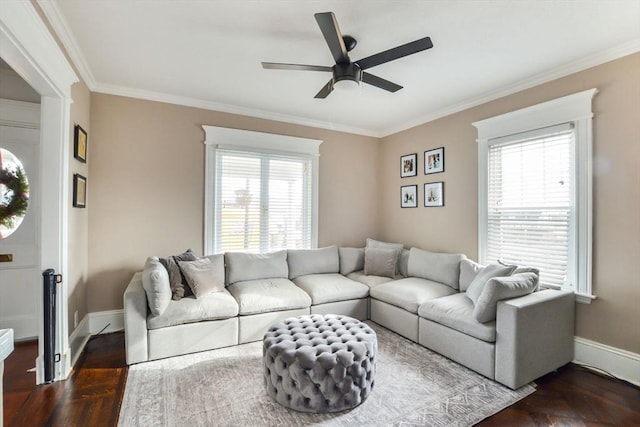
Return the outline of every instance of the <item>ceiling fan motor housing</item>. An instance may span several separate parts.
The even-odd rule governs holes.
[[[336,83],[340,81],[346,80],[353,81],[359,84],[362,80],[362,76],[363,72],[357,64],[351,63],[336,63],[333,67],[332,71],[333,73],[333,82]]]

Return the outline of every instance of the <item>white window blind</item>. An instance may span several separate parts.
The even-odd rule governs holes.
[[[312,244],[312,157],[303,155],[287,155],[248,151],[222,149],[218,148],[216,152],[215,178],[214,249],[216,253],[241,250],[246,251],[265,252],[287,248],[310,248]]]
[[[487,220],[486,259],[490,260],[535,267],[540,270],[540,284],[550,286],[566,286],[573,280],[569,266],[572,241],[572,229],[575,217],[574,196],[575,177],[574,142],[574,133],[570,125],[563,125],[533,132],[534,136],[528,135],[519,135],[489,141],[488,159]]]

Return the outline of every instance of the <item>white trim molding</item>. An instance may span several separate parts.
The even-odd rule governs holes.
[[[593,367],[607,372],[615,376],[640,386],[640,354],[634,353],[582,338],[576,336],[574,339],[574,358],[573,363],[587,367]]]

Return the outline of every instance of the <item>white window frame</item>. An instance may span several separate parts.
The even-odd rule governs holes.
[[[478,130],[478,215],[479,245],[478,252],[480,262],[485,262],[487,235],[488,205],[488,153],[489,145],[498,139],[565,123],[573,123],[575,134],[575,179],[576,185],[575,196],[575,231],[569,254],[571,272],[569,276],[575,278],[574,283],[569,283],[567,287],[575,292],[577,302],[590,303],[595,297],[592,293],[592,153],[593,140],[592,131],[592,99],[598,91],[594,88],[553,100],[472,123]]]
[[[229,128],[201,125],[205,132],[205,147],[206,151],[204,209],[205,218],[204,231],[204,250],[207,255],[213,254],[215,250],[215,225],[216,199],[215,195],[216,181],[216,154],[218,149],[223,149],[259,153],[308,156],[311,160],[311,186],[312,190],[311,201],[311,247],[316,249],[318,238],[318,204],[319,146],[324,141],[312,139]]]

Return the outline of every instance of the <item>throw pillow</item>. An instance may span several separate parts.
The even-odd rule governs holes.
[[[466,296],[476,303],[487,281],[492,278],[497,277],[509,276],[515,268],[515,266],[507,266],[499,264],[490,264],[480,271],[473,280],[466,291]]]
[[[353,272],[363,270],[364,268],[364,248],[339,247],[339,251],[340,273],[345,276]]]
[[[398,253],[396,249],[382,248],[373,248],[367,247],[365,250],[364,271],[365,275],[370,275],[394,278],[396,270],[397,258]]]
[[[146,294],[149,309],[154,316],[159,316],[165,311],[171,301],[172,295],[170,285],[168,272],[162,265],[157,257],[151,257],[146,260],[142,274],[142,284]]]
[[[461,254],[436,253],[416,248],[411,248],[409,257],[407,270],[409,276],[426,279],[445,284],[450,287],[457,290],[459,286],[460,262],[465,256]]]
[[[400,252],[404,249],[404,245],[399,243],[391,243],[379,241],[370,238],[366,238],[366,248],[373,248],[392,249],[396,249],[396,267],[395,274],[399,273],[400,269]]]
[[[329,247],[314,249],[299,249],[287,251],[287,260],[289,271],[289,279],[293,280],[297,277],[311,274],[334,273],[338,273],[340,264],[338,250],[338,246],[329,246]]]
[[[460,264],[460,268],[459,289],[462,293],[466,291],[473,280],[484,267],[484,266],[473,261],[465,257]]]
[[[191,290],[187,284],[178,264],[179,261],[192,261],[198,259],[190,248],[182,254],[165,257],[159,260],[168,272],[172,294],[172,299],[177,301],[184,297],[192,294]]]
[[[496,319],[498,301],[517,297],[530,294],[536,290],[538,283],[538,275],[532,272],[525,272],[506,277],[495,277],[489,280],[484,287],[475,305],[473,313],[476,320],[481,323],[485,323]]]
[[[214,265],[209,258],[202,258],[194,261],[179,261],[178,263],[185,276],[186,280],[194,295],[198,298],[210,293],[223,291],[225,289],[224,282],[224,265]]]

